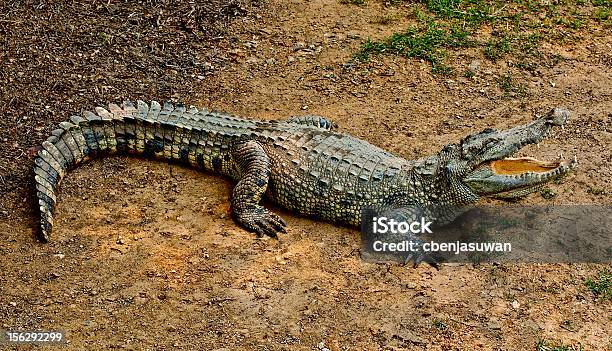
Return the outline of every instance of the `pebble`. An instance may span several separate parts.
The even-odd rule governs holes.
[[[468,69],[472,74],[475,74],[480,70],[481,62],[480,60],[474,60],[469,64]]]
[[[321,342],[317,344],[317,348],[322,351],[330,351],[330,349],[326,347],[325,341],[321,341]]]
[[[293,51],[298,51],[302,49],[306,48],[306,43],[302,42],[297,42],[293,47]]]
[[[490,329],[497,330],[501,330],[502,327],[501,326],[498,322],[494,321],[491,321],[487,323],[487,327]]]
[[[140,305],[144,305],[148,300],[148,298],[144,297],[135,297],[134,299],[134,303]]]

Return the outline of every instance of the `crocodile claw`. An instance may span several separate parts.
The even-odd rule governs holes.
[[[243,210],[238,213],[235,213],[235,219],[245,228],[256,233],[259,237],[266,236],[277,238],[279,233],[286,233],[286,229],[287,223],[281,217],[261,206],[257,206],[252,208]]]
[[[420,253],[412,253],[405,258],[405,264],[408,264],[411,260],[413,263],[413,268],[417,267],[424,262],[428,264],[437,270],[441,269],[440,268],[440,263],[442,262],[442,258],[438,255],[431,253],[424,253],[418,252]]]

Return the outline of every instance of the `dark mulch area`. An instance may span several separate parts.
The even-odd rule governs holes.
[[[46,137],[56,124],[82,109],[128,99],[196,99],[207,91],[201,91],[202,80],[225,66],[228,60],[224,47],[231,39],[227,25],[238,17],[246,17],[259,9],[256,1],[235,1],[213,0],[184,1],[174,0],[104,2],[96,1],[31,1],[5,0],[0,3],[0,219],[9,217],[15,209],[24,207],[21,203],[31,183],[31,160],[36,148]],[[194,85],[200,87],[194,92]]]

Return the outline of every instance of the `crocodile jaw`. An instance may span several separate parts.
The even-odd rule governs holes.
[[[563,177],[576,167],[578,163],[576,157],[570,161],[553,162],[547,161],[541,161],[531,157],[513,158],[509,157],[484,163],[464,179],[464,183],[474,191],[478,195],[502,198],[515,198],[524,196],[537,190],[544,184],[553,180]]]

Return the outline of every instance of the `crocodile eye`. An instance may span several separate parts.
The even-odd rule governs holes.
[[[484,148],[489,148],[498,144],[499,140],[500,139],[495,138],[491,138],[487,140],[483,147]]]
[[[481,134],[490,134],[498,131],[492,128],[486,128],[479,133]]]

